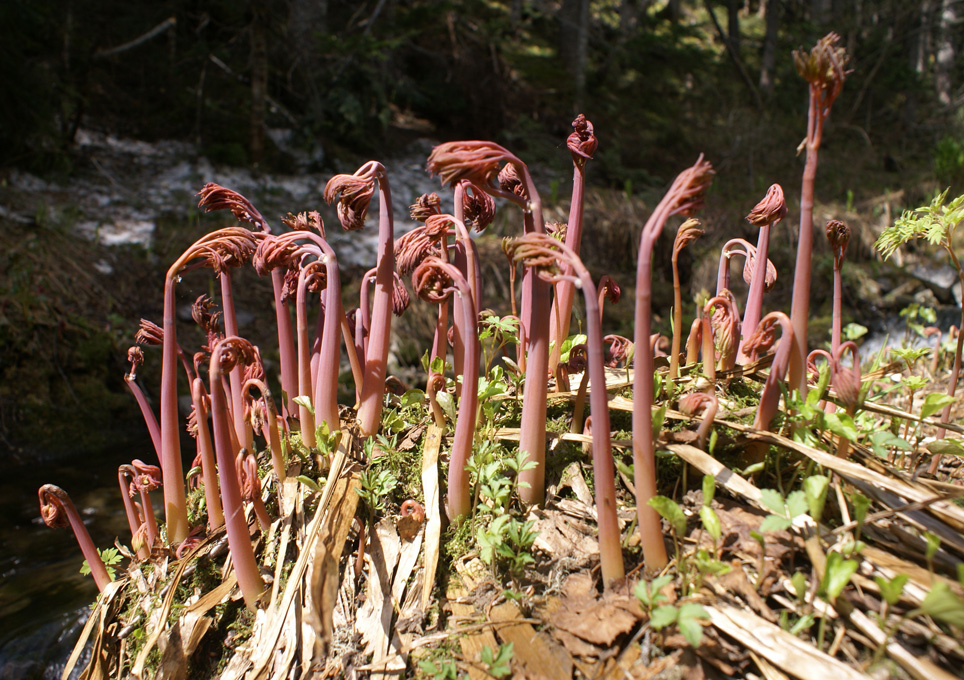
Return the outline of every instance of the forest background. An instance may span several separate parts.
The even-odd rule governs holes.
[[[223,166],[245,166],[263,173],[293,171],[292,148],[310,160],[308,170],[333,174],[341,164],[398,153],[415,139],[494,138],[534,166],[566,167],[565,140],[575,113],[583,112],[594,122],[601,146],[589,170],[597,221],[606,224],[585,256],[632,272],[638,230],[665,184],[702,151],[719,173],[704,216],[706,251],[730,237],[750,235],[743,217],[774,181],[783,184],[794,217],[803,160],[796,150],[806,131],[807,87],[795,71],[791,52],[834,30],[842,36],[852,71],[824,135],[817,190],[818,214],[846,219],[855,229],[852,308],[871,295],[875,312],[896,314],[913,299],[914,289],[884,300],[901,283],[885,273],[870,244],[899,211],[926,202],[936,189],[964,190],[961,101],[964,5],[956,0],[517,0],[502,2],[474,0],[278,0],[132,3],[113,0],[8,0],[0,5],[0,256],[0,435],[15,457],[23,445],[97,447],[114,421],[137,422],[123,383],[125,353],[144,307],[144,281],[157,282],[181,239],[173,237],[153,251],[125,253],[127,281],[112,281],[105,296],[89,286],[98,252],[71,230],[70,209],[51,212],[43,196],[24,197],[6,181],[15,169],[47,178],[70,177],[91,165],[76,141],[80,130],[148,141],[175,139],[190,142],[195,154]],[[771,256],[781,271],[790,271],[796,226],[789,226]],[[552,184],[552,200],[564,205],[569,193],[565,174]],[[820,242],[814,268],[830,272],[830,250]],[[787,309],[789,288],[766,304]]]

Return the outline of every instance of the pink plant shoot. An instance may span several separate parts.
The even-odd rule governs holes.
[[[705,449],[718,408],[718,400],[715,394],[710,394],[699,392],[694,392],[682,396],[679,401],[679,409],[683,414],[693,417],[702,411],[703,417],[697,432],[697,443],[700,449]]]
[[[51,484],[45,484],[39,488],[38,493],[41,515],[44,522],[49,528],[71,528],[86,560],[99,591],[103,591],[111,580],[106,568],[80,516],[68,495],[61,488]]]
[[[476,334],[472,334],[473,341],[466,343],[462,371],[464,388],[457,418],[449,466],[447,507],[450,520],[456,522],[468,516],[472,511],[467,463],[472,452],[476,425],[478,405],[478,384],[479,342]],[[441,304],[451,296],[455,296],[454,314],[461,314],[466,328],[473,327],[477,324],[477,315],[468,282],[456,267],[434,256],[429,256],[415,270],[412,281],[416,294],[429,302]]]
[[[798,390],[803,397],[807,390],[806,370],[811,264],[813,241],[813,215],[814,193],[819,151],[826,122],[833,104],[842,91],[846,74],[847,53],[843,47],[837,47],[841,37],[832,32],[819,41],[809,53],[797,49],[793,54],[797,72],[809,83],[809,102],[807,134],[800,147],[806,150],[806,161],[802,180],[800,225],[790,318],[794,328],[793,341],[794,345],[789,368],[789,388]]]
[[[529,504],[541,504],[545,497],[546,404],[550,332],[550,285],[527,274],[524,280],[522,318],[528,340],[519,450],[526,452],[534,467],[523,472],[519,479],[529,485],[521,491],[522,500]],[[505,148],[488,141],[445,142],[435,147],[429,157],[427,167],[432,175],[438,175],[444,184],[454,185],[465,178],[491,195],[505,197],[523,208],[525,221],[531,231],[545,233],[541,199],[526,164]],[[505,179],[505,185],[493,183],[500,179]],[[506,163],[500,174],[500,163]]]
[[[172,544],[180,543],[187,537],[188,531],[185,490],[179,438],[180,425],[177,407],[177,378],[176,373],[177,351],[175,302],[175,286],[184,272],[196,266],[210,266],[216,275],[221,273],[226,265],[236,260],[244,259],[256,247],[255,239],[249,230],[238,227],[229,227],[204,235],[183,253],[170,267],[165,278],[161,380],[161,415],[160,420],[162,443],[161,465],[163,482],[168,541]]]
[[[831,354],[836,353],[841,343],[842,321],[842,285],[841,272],[845,251],[850,238],[850,228],[843,222],[836,220],[829,220],[826,225],[825,230],[833,255],[833,297],[831,343]]]
[[[393,214],[390,188],[385,168],[379,162],[369,161],[352,175],[337,175],[327,182],[324,194],[327,203],[337,200],[337,214],[344,229],[351,230],[363,227],[369,204],[377,181],[379,192],[379,221],[375,286],[368,351],[364,362],[365,366],[358,413],[358,424],[363,437],[372,436],[378,432],[386,377],[391,325],[394,258]],[[329,288],[329,306],[334,307],[334,292]],[[336,380],[329,375],[325,380]]]
[[[660,569],[668,562],[658,513],[647,502],[657,494],[652,416],[654,365],[652,352],[641,349],[649,347],[651,331],[652,275],[652,254],[655,243],[669,217],[676,214],[689,214],[702,206],[704,194],[712,180],[713,167],[700,155],[695,164],[679,174],[644,226],[641,234],[637,265],[636,293],[634,323],[634,346],[640,350],[635,353],[634,361],[635,367],[632,427],[633,431],[634,480],[637,497],[638,521],[646,568],[650,573]]]
[[[780,386],[786,376],[792,345],[792,325],[789,318],[783,312],[771,312],[762,319],[753,333],[748,336],[745,346],[746,353],[751,361],[755,361],[771,349],[776,342],[776,330],[780,330],[781,335],[769,373],[763,389],[753,427],[762,430],[769,429],[770,424],[778,409],[781,391]]]
[[[584,206],[585,186],[585,167],[588,161],[592,159],[598,147],[598,141],[594,134],[594,126],[583,114],[579,114],[572,123],[573,131],[567,139],[567,146],[571,154],[573,166],[573,181],[565,244],[574,254],[579,255],[581,246]],[[553,346],[549,366],[550,372],[554,372],[560,358],[562,343],[568,338],[575,290],[574,285],[564,280],[555,285],[555,299],[550,318]]]
[[[768,260],[768,246],[771,228],[786,216],[787,210],[783,190],[779,184],[772,184],[765,196],[745,218],[752,225],[759,228],[758,240],[755,253],[747,259],[753,263],[753,271],[742,323],[742,331],[740,361],[744,358],[743,346],[747,338],[757,326],[761,317],[763,292],[770,287],[768,271],[771,264]]]
[[[225,373],[235,367],[242,367],[254,360],[254,349],[248,341],[234,336],[229,336],[218,342],[212,351],[209,367],[211,394],[211,416],[213,425],[217,466],[229,545],[239,586],[248,608],[254,610],[265,587],[256,562],[242,503],[242,493],[235,463],[236,454],[230,438],[231,425],[228,414],[227,399],[222,380]]]
[[[624,576],[619,527],[616,512],[614,469],[611,447],[609,413],[603,350],[604,345],[595,287],[589,274],[579,257],[565,245],[548,235],[532,233],[514,240],[509,249],[514,258],[535,271],[539,277],[553,284],[565,278],[583,291],[586,306],[587,360],[591,385],[590,404],[594,425],[592,430],[593,444],[593,463],[600,556],[604,584],[607,588]],[[582,416],[574,414],[574,419]]]
[[[682,334],[682,293],[678,265],[679,255],[684,248],[695,241],[705,233],[699,228],[700,224],[698,220],[688,219],[679,226],[674,243],[672,257],[672,263],[674,294],[673,323],[673,335],[670,355],[669,378],[674,380],[679,374],[679,362]]]

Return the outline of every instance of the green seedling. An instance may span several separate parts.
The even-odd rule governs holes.
[[[480,651],[480,657],[483,664],[485,664],[487,672],[492,676],[496,678],[502,678],[511,675],[511,661],[513,657],[514,649],[513,642],[508,642],[500,645],[496,653],[487,645]]]

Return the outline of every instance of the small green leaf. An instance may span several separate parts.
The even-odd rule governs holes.
[[[658,631],[676,622],[678,614],[677,608],[672,605],[663,605],[654,609],[651,614],[650,623],[651,627]]]
[[[871,504],[871,500],[862,494],[856,491],[852,494],[851,498],[854,508],[854,517],[858,524],[862,524],[864,521]]]
[[[653,436],[655,441],[662,428],[667,408],[665,405],[661,407],[653,409],[652,416],[652,420]]]
[[[717,515],[713,509],[707,505],[703,505],[700,509],[699,513],[704,529],[712,538],[717,543],[720,541],[722,533],[721,524]]]
[[[804,491],[797,490],[790,493],[787,498],[786,503],[790,518],[795,518],[808,512],[808,503],[806,495]]]
[[[781,516],[786,516],[787,512],[786,505],[782,497],[778,491],[771,489],[761,489],[761,498],[763,505],[776,515]]]
[[[829,478],[822,475],[812,475],[804,481],[804,490],[807,504],[810,515],[818,524],[823,512],[827,496],[827,492],[829,487]]]
[[[795,572],[791,579],[791,583],[794,589],[794,593],[799,601],[804,602],[806,595],[808,586],[805,574],[801,572]]]
[[[827,558],[824,577],[820,589],[831,603],[841,594],[844,588],[849,582],[858,567],[858,562],[854,560],[845,560],[839,552],[831,552]]]
[[[879,457],[887,457],[890,453],[889,449],[892,447],[907,451],[913,450],[911,445],[905,440],[895,435],[887,430],[878,430],[871,435],[872,448],[875,454]]]
[[[964,457],[964,446],[960,440],[946,438],[930,442],[925,446],[930,453],[938,455],[953,455],[959,457]]]
[[[923,614],[930,616],[943,622],[964,629],[964,603],[950,588],[944,581],[936,581],[930,591],[924,599],[920,607],[907,614],[908,618]]]
[[[846,439],[851,442],[856,442],[858,437],[858,432],[855,424],[851,416],[843,412],[837,412],[824,414],[824,421],[827,429],[831,432]]]
[[[680,630],[684,637],[694,648],[699,646],[702,638],[702,627],[699,620],[707,620],[710,618],[703,606],[697,603],[685,603],[680,606],[679,610],[677,623]]]
[[[773,515],[769,515],[760,523],[760,532],[766,533],[776,531],[787,530],[792,526],[792,522],[786,518]]]
[[[924,532],[926,543],[925,559],[929,561],[932,560],[940,546],[941,542],[939,536],[930,532]]]
[[[304,475],[300,475],[295,478],[295,480],[303,484],[313,491],[320,491],[321,489],[320,485],[314,480]]]
[[[687,521],[685,515],[679,505],[669,498],[662,496],[655,496],[648,501],[648,504],[658,512],[662,517],[668,521],[679,539],[685,537]]]
[[[907,574],[897,574],[893,579],[888,580],[880,576],[875,576],[874,579],[880,589],[882,598],[891,606],[896,605],[899,600],[905,585],[909,577]]]
[[[305,395],[296,396],[292,401],[296,404],[305,408],[314,416],[315,411],[311,401],[310,397]]]
[[[704,475],[702,485],[703,505],[708,506],[712,503],[715,493],[715,477],[712,475]]]
[[[921,418],[925,418],[941,411],[947,406],[954,402],[955,398],[946,394],[938,393],[929,393],[925,398],[921,408]]]
[[[811,627],[815,620],[813,614],[805,614],[790,628],[789,633],[795,636]]]

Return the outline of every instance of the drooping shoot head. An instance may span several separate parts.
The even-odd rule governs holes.
[[[199,198],[198,203],[198,208],[204,208],[206,212],[225,209],[230,210],[238,221],[250,224],[256,229],[267,233],[271,232],[269,225],[262,215],[247,198],[234,191],[212,182],[204,185],[200,191],[196,194]]]
[[[441,213],[441,200],[437,193],[433,193],[423,194],[417,198],[415,203],[410,206],[410,216],[413,221],[424,222],[432,215],[436,215]]]
[[[595,136],[593,125],[581,112],[572,123],[574,130],[567,139],[567,144],[572,156],[573,163],[580,167],[584,166],[587,160],[591,160],[598,146],[598,141]]]
[[[802,49],[794,50],[793,55],[795,66],[798,72],[811,86],[811,90],[819,92],[824,107],[829,107],[841,92],[847,71],[845,69],[848,59],[845,48],[837,46],[841,37],[834,32],[830,32],[815,45],[809,53]]]
[[[301,212],[295,215],[289,212],[285,218],[282,218],[282,223],[290,229],[294,231],[311,231],[316,232],[323,238],[325,238],[325,229],[323,221],[318,211],[310,211],[306,212]]]
[[[482,189],[466,180],[462,180],[461,184],[463,188],[462,198],[463,214],[463,220],[466,228],[472,228],[477,232],[482,232],[492,223],[495,217],[495,200]]]
[[[779,184],[773,184],[768,190],[765,196],[751,211],[746,217],[747,221],[751,224],[757,227],[761,227],[775,224],[784,218],[787,213],[787,208],[784,195],[782,188]]]
[[[705,233],[700,227],[700,221],[693,218],[689,218],[680,225],[673,246],[673,256],[674,260],[678,257],[679,253],[687,246],[698,239]]]
[[[365,220],[371,199],[374,193],[379,165],[373,162],[369,162],[364,165],[352,175],[344,174],[337,175],[330,179],[326,185],[324,192],[324,200],[330,204],[337,199],[336,210],[340,223],[345,230],[351,231],[364,227]]]
[[[427,169],[431,175],[438,175],[442,183],[454,187],[460,180],[467,180],[487,192],[491,191],[499,172],[499,166],[505,162],[519,162],[517,158],[503,147],[493,142],[485,141],[458,141],[444,143],[434,147],[427,161]]]
[[[825,231],[833,253],[835,268],[839,268],[843,260],[845,251],[850,239],[851,233],[850,227],[843,222],[838,220],[829,220],[826,225]]]

